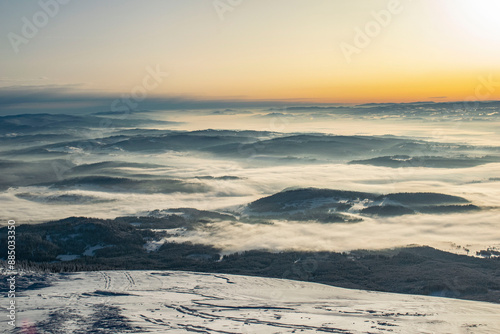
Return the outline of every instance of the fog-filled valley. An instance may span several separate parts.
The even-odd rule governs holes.
[[[228,253],[249,250],[349,251],[364,248],[375,250],[417,244],[468,255],[499,246],[500,233],[496,225],[499,204],[500,152],[493,129],[498,123],[498,102],[484,102],[473,110],[456,103],[378,104],[355,106],[306,106],[209,110],[186,110],[82,113],[78,114],[20,114],[1,117],[0,184],[3,214],[24,223],[33,224],[75,216],[111,219],[123,216],[149,216],[177,208],[188,208],[226,213],[235,219],[221,219],[169,238],[169,242],[193,242],[217,247]]]

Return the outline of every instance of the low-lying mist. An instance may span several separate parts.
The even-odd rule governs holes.
[[[376,249],[418,244],[465,253],[464,247],[471,251],[499,245],[498,212],[500,205],[500,139],[495,131],[498,121],[497,104],[487,104],[472,113],[457,110],[454,105],[443,104],[415,105],[304,107],[190,111],[146,112],[130,117],[108,113],[75,116],[59,114],[15,115],[0,118],[0,195],[2,216],[24,223],[37,223],[74,216],[109,218],[147,215],[150,211],[174,208],[190,208],[242,213],[248,203],[284,190],[310,187],[382,194],[409,192],[439,193],[466,198],[472,206],[482,208],[479,212],[428,214],[419,213],[394,216],[363,215],[359,222],[333,223],[273,218],[266,224],[244,222],[209,222],[205,226],[169,240],[179,242],[188,241],[221,247],[226,253],[253,249],[346,251],[361,248]]]
[[[500,233],[496,219],[500,213],[499,209],[480,213],[437,215],[406,215],[401,217],[381,218],[364,218],[364,221],[350,224],[324,224],[313,222],[272,221],[267,224],[252,224],[226,221],[213,223],[194,231],[188,231],[178,236],[169,238],[169,242],[189,242],[215,246],[222,249],[225,254],[259,249],[277,252],[293,250],[298,251],[327,251],[342,252],[361,249],[375,250],[389,248],[404,247],[410,245],[425,245],[460,254],[468,254],[472,255],[476,252],[491,247],[499,247]]]

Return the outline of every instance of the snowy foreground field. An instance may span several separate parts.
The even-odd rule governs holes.
[[[55,275],[49,275],[44,282],[37,283],[35,288],[23,292],[17,299],[19,332],[40,333],[274,333],[500,333],[500,305],[496,304],[431,297],[351,290],[318,284],[278,279],[182,272],[134,271],[108,271]]]

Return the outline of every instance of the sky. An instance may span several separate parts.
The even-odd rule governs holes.
[[[349,103],[390,102],[487,100],[500,99],[500,22],[498,18],[500,3],[496,0],[250,0],[112,0],[102,1],[53,0],[27,1],[3,0],[0,7],[0,92],[57,90],[58,94],[134,95],[137,99],[150,98],[177,98],[203,100],[284,101],[315,103]]]

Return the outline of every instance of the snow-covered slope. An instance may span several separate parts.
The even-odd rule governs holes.
[[[318,284],[276,279],[227,275],[180,272],[134,271],[105,271],[46,276],[49,286],[23,292],[17,299],[19,323],[30,333],[184,333],[188,332],[207,333],[404,333],[500,333],[500,305],[442,298],[372,292],[345,289]]]

